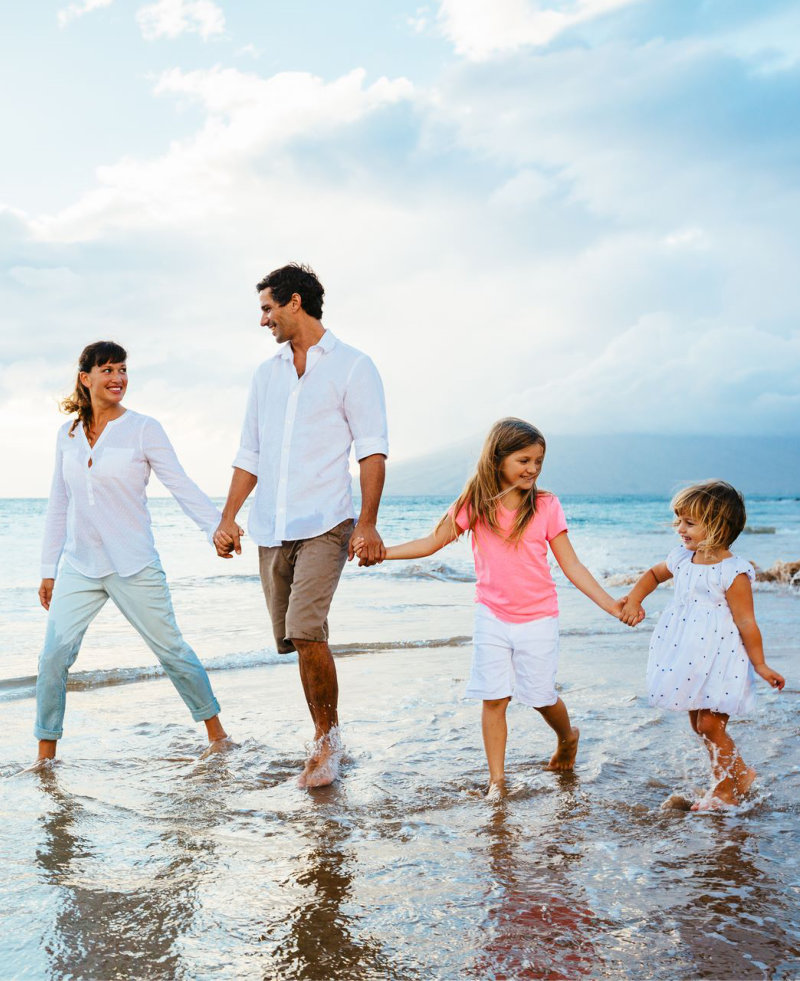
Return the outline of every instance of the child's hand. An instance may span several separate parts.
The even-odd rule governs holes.
[[[785,682],[785,678],[765,663],[755,667],[756,673],[766,681],[774,688],[780,691],[784,688]]]
[[[353,548],[356,555],[360,558],[362,553],[366,548],[366,543],[364,537],[359,537],[353,540]]]
[[[619,619],[627,625],[633,627],[639,624],[644,619],[646,614],[641,604],[630,600],[629,596],[625,596],[620,599],[620,610]]]

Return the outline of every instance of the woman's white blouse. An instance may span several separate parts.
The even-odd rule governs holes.
[[[146,489],[152,469],[175,498],[185,513],[211,537],[222,516],[215,505],[185,473],[162,426],[153,418],[128,410],[123,415],[108,423],[93,447],[89,445],[82,424],[71,430],[72,421],[60,428],[57,439],[55,468],[48,505],[42,556],[41,578],[54,578],[61,555],[80,573],[93,579],[114,573],[124,577],[133,575],[158,559],[147,506]]]

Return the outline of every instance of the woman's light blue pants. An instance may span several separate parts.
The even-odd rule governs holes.
[[[128,578],[114,574],[90,579],[64,562],[57,576],[51,601],[43,650],[40,656],[36,689],[37,715],[34,733],[38,740],[57,740],[62,738],[68,670],[76,660],[86,629],[110,597],[153,651],[189,709],[195,721],[206,720],[218,714],[220,710],[205,670],[194,651],[184,640],[176,623],[165,575],[157,561]]]

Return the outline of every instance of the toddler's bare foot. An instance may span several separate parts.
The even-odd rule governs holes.
[[[667,798],[661,805],[661,810],[669,810],[673,809],[677,810],[688,811],[692,808],[692,802],[687,797],[676,793]]]
[[[579,737],[579,729],[572,726],[569,738],[563,740],[559,740],[556,750],[549,763],[547,768],[551,770],[560,771],[568,771],[573,769],[578,747]]]
[[[302,788],[309,788],[327,786],[333,783],[339,777],[342,748],[341,738],[337,727],[318,739],[311,745],[309,755],[304,768],[297,781],[298,786]]]
[[[755,769],[745,765],[741,773],[737,774],[736,781],[736,792],[739,798],[746,796],[755,780],[757,773]]]

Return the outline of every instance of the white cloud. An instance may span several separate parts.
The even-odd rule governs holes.
[[[42,216],[30,222],[37,239],[51,241],[77,241],[95,238],[112,228],[148,228],[174,225],[195,226],[214,214],[228,213],[237,194],[236,184],[244,185],[252,174],[253,162],[262,158],[259,173],[282,164],[282,153],[295,137],[309,135],[317,138],[357,122],[381,108],[410,98],[414,89],[406,79],[379,79],[367,87],[363,69],[357,69],[329,83],[305,72],[282,73],[268,78],[219,67],[185,73],[176,68],[161,75],[155,85],[156,94],[182,95],[201,103],[207,112],[206,124],[194,138],[173,143],[165,155],[152,160],[124,159],[113,165],[97,168],[98,186],[55,216]]]
[[[11,278],[21,285],[31,289],[73,290],[81,283],[80,277],[67,267],[43,267],[15,266],[8,271]]]
[[[71,21],[95,10],[107,7],[111,5],[114,0],[84,0],[80,3],[76,2],[72,3],[58,11],[58,23],[62,28]]]
[[[440,0],[439,22],[444,33],[454,45],[457,52],[471,60],[480,61],[501,53],[514,51],[522,47],[546,45],[568,28],[639,1],[635,0],[577,0],[573,2],[547,5],[527,0]]]
[[[173,39],[185,33],[197,33],[205,40],[213,36],[223,34],[225,29],[225,19],[223,11],[211,0],[157,0],[157,2],[141,7],[135,15],[143,36],[146,40],[155,40],[163,38]]]

